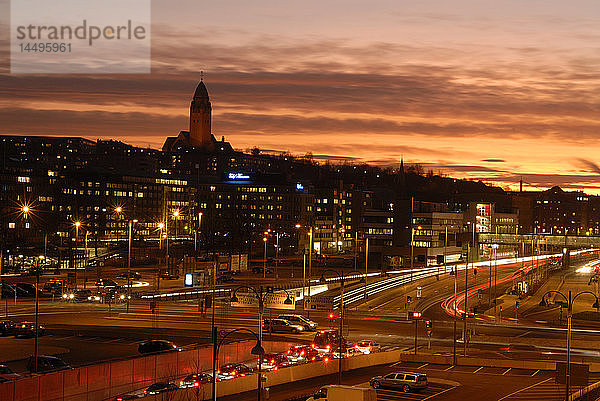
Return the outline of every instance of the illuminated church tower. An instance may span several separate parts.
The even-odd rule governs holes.
[[[180,148],[195,148],[196,150],[212,152],[217,151],[233,151],[232,146],[226,141],[223,135],[220,142],[216,140],[211,131],[211,120],[212,108],[207,89],[202,78],[197,86],[190,106],[189,123],[189,131],[180,131],[178,135],[167,137],[162,148],[163,151],[175,151]]]
[[[212,110],[207,90],[202,78],[195,91],[193,99],[190,106],[190,112],[189,145],[196,147],[207,147],[212,144],[211,131],[211,114]]]

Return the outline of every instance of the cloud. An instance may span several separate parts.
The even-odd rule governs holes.
[[[497,159],[491,158],[489,159],[482,159],[481,161],[485,162],[496,163],[504,163],[507,161],[503,159]]]

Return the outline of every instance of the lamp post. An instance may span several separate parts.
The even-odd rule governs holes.
[[[198,247],[198,242],[200,238],[201,227],[201,223],[203,214],[204,213],[200,212],[198,214],[198,223],[197,228],[195,232],[196,237],[194,242],[195,254],[197,258],[198,256],[198,251],[199,245]]]
[[[580,292],[573,296],[570,290],[568,293],[568,297],[559,291],[551,290],[543,294],[539,305],[543,307],[549,306],[545,299],[546,295],[553,293],[561,296],[567,303],[567,336],[566,341],[567,351],[566,384],[565,401],[569,401],[570,385],[570,361],[572,320],[572,310],[573,304],[576,298],[584,294],[589,294],[593,296],[595,300],[594,304],[591,306],[600,311],[600,304],[599,299],[596,295],[589,291]]]
[[[338,375],[338,385],[341,385],[342,379],[342,375],[343,341],[343,329],[344,307],[344,277],[343,272],[341,273],[333,269],[326,269],[322,271],[321,276],[319,281],[323,284],[327,282],[324,276],[324,272],[331,272],[335,274],[339,277],[340,281],[340,311],[339,332],[338,339],[339,337],[338,352],[339,356]]]
[[[81,226],[81,221],[77,221],[74,223],[76,232],[75,243],[75,259],[74,264],[75,289],[77,289],[77,270],[78,250],[78,237],[79,229]]]
[[[367,291],[367,286],[368,266],[369,245],[369,239],[367,236],[365,239],[365,275],[364,279],[363,296],[365,300],[366,300],[368,296]]]
[[[117,206],[114,210],[117,216],[117,234],[116,238],[117,242],[117,247],[119,244],[119,237],[120,225],[121,215],[123,211],[123,209],[121,206]]]
[[[130,301],[131,295],[131,257],[132,243],[133,229],[133,225],[139,221],[136,219],[129,221],[128,228],[128,250],[127,279],[128,283],[127,288],[127,299],[126,312],[129,313]]]
[[[245,328],[239,328],[228,332],[223,337],[218,343],[219,344],[215,343],[213,358],[213,367],[212,378],[213,382],[212,391],[212,400],[215,401],[217,400],[216,384],[217,384],[216,373],[216,365],[218,361],[218,354],[221,346],[227,337],[234,333],[244,331],[250,333],[255,337],[257,342],[255,346],[251,350],[251,354],[259,356],[259,361],[257,395],[257,400],[260,401],[261,399],[261,380],[262,382],[261,368],[262,356],[264,355],[265,351],[261,344],[261,340],[259,336],[253,331],[249,329]],[[216,331],[216,327],[215,327],[213,331]]]
[[[247,286],[237,286],[233,291],[231,299],[231,303],[235,303],[240,302],[236,295],[237,291],[241,289],[245,289],[248,290],[255,295],[258,301],[259,308],[258,329],[258,335],[257,337],[259,345],[262,341],[263,335],[262,325],[263,327],[264,302],[268,292],[264,292],[262,286],[260,286],[258,292],[255,288]],[[260,400],[261,384],[261,367],[263,361],[261,356],[258,363],[258,389],[259,393],[258,400]],[[287,297],[283,304],[289,305],[293,304],[289,294],[284,290],[287,295]],[[218,348],[217,353],[218,355]],[[264,349],[263,352],[264,355]]]
[[[266,278],[266,269],[267,251],[267,240],[268,240],[266,236],[267,233],[265,231],[265,236],[263,237],[264,249],[263,268],[263,279]]]

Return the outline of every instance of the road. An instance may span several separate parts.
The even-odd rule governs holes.
[[[40,338],[41,351],[61,355],[69,364],[78,365],[103,360],[137,355],[137,343],[149,338],[165,338],[184,345],[210,342],[210,311],[204,315],[199,312],[197,301],[160,302],[156,313],[151,313],[148,302],[133,301],[127,314],[125,304],[105,305],[83,303],[79,304],[56,302],[42,298],[40,305],[40,321],[48,326],[50,336]],[[433,320],[432,352],[452,353],[453,319],[442,310],[440,303],[454,292],[454,276],[442,273],[438,280],[434,277],[419,282],[423,296],[417,300],[415,283],[387,291],[371,298],[347,311],[345,323],[345,332],[350,340],[373,339],[385,346],[412,350],[414,342],[414,322],[406,320],[406,294],[412,294],[414,302],[410,308],[424,312],[424,318]],[[532,319],[524,318],[508,322],[504,319],[501,324],[476,319],[469,322],[469,327],[474,333],[468,348],[469,355],[475,355],[519,359],[564,359],[564,328],[553,328],[540,321],[545,315],[535,315]],[[258,327],[257,312],[252,308],[236,308],[229,306],[227,298],[217,305],[214,321],[221,331],[244,327]],[[600,361],[600,356],[596,350],[599,331],[595,327],[573,331],[574,360]],[[8,338],[0,338],[0,359],[22,371],[23,359],[32,353],[32,340]],[[11,298],[0,305],[0,313],[15,321],[33,320],[34,304],[31,299],[18,299],[16,305]],[[574,282],[569,278],[562,284],[563,289],[587,286],[587,276],[572,275]],[[318,322],[321,328],[330,327],[327,311],[311,312],[310,317]],[[424,352],[428,346],[423,322],[418,322],[419,352]],[[476,278],[469,286],[489,283],[489,269],[479,268]],[[498,277],[509,275],[517,266],[498,266]],[[290,337],[301,343],[309,343],[314,335],[307,333]],[[534,348],[517,350],[507,345],[531,344]],[[262,279],[249,274],[243,279],[258,283]],[[275,317],[280,311],[267,309],[265,317]],[[458,321],[457,336],[460,340],[462,333],[462,322]],[[457,291],[463,291],[462,280],[457,280]],[[462,342],[457,344],[458,352],[462,352]],[[20,352],[11,351],[12,347]],[[497,293],[502,293],[500,286]]]
[[[404,363],[360,369],[344,373],[343,385],[367,386],[370,378],[393,372],[413,372],[426,373],[430,382],[429,388],[421,393],[403,393],[399,391],[387,389],[378,391],[378,400],[438,400],[453,401],[476,400],[507,400],[514,401],[527,399],[532,400],[557,401],[564,399],[564,386],[554,384],[554,372],[519,369],[513,369],[475,366],[471,367],[420,363]],[[270,388],[270,401],[281,401],[304,395],[312,394],[324,385],[337,383],[337,375],[329,375]],[[223,398],[224,401],[247,401],[256,399],[256,391]],[[599,378],[594,376],[594,381]]]

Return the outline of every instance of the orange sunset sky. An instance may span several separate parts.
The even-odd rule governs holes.
[[[165,137],[186,129],[189,103],[202,69],[213,106],[213,134],[218,138],[223,136],[241,151],[255,146],[267,150],[288,151],[301,155],[309,152],[321,159],[367,162],[386,166],[399,164],[400,158],[452,176],[477,179],[516,190],[521,176],[527,189],[543,189],[557,184],[567,190],[581,189],[593,195],[600,192],[600,4],[597,0],[493,1],[476,0],[364,1],[237,1],[157,0],[152,2],[152,73],[136,75],[10,75],[8,1],[0,0],[0,51],[0,134],[81,136],[89,138],[117,139],[140,146],[160,147]]]

